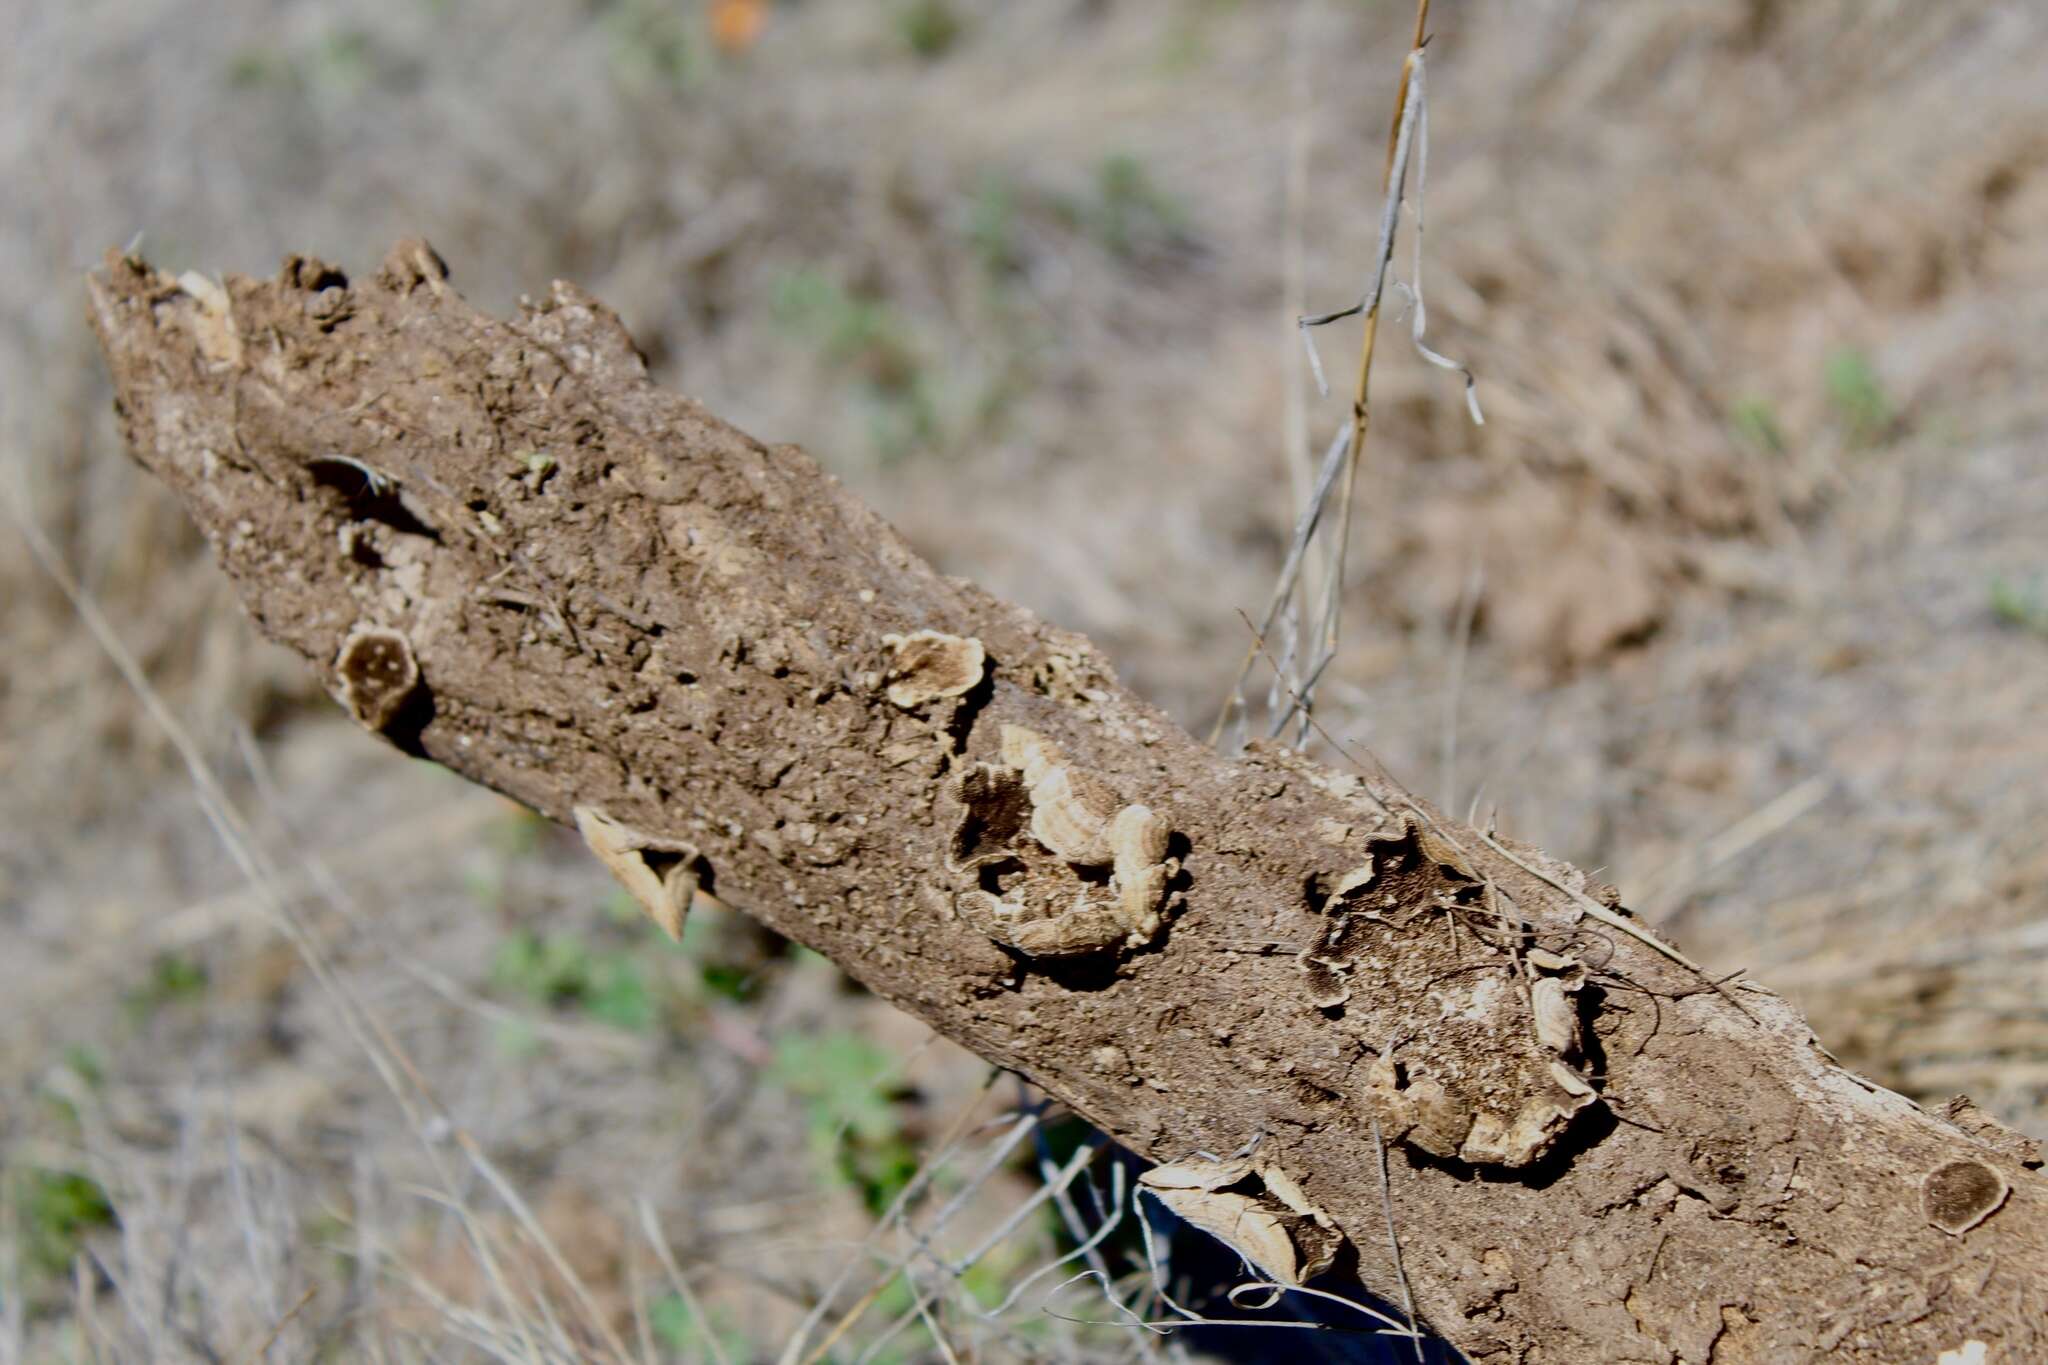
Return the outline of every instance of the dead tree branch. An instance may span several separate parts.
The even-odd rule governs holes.
[[[1416,1313],[1475,1360],[1933,1360],[1981,1340],[1991,1360],[2048,1360],[2048,1189],[2034,1147],[1965,1104],[1937,1116],[1839,1069],[1786,1002],[1747,982],[1717,993],[1645,934],[1616,932],[1618,896],[1536,850],[1448,822],[1378,772],[1335,773],[1270,744],[1226,761],[1123,689],[1089,643],[933,569],[800,450],[766,446],[653,384],[614,314],[566,284],[504,323],[466,306],[430,248],[403,242],[370,280],[293,257],[275,281],[170,279],[117,255],[90,288],[131,451],[185,501],[262,630],[299,650],[366,727],[561,820],[575,815],[657,915],[680,916],[698,892],[748,911],[992,1062],[1017,1070],[1131,1147],[1163,1161],[1249,1150],[1243,1188],[1266,1191],[1262,1268],[1312,1270],[1334,1226],[1365,1283],[1399,1293],[1385,1228],[1390,1204]],[[1198,1203],[1228,1182],[1199,1172],[1154,1184]]]

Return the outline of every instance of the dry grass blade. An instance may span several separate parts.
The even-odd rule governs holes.
[[[644,1198],[637,1202],[638,1219],[644,1235],[655,1252],[673,1290],[696,1322],[709,1324],[710,1319],[697,1295],[675,1260],[673,1252],[661,1229],[653,1205]],[[715,1365],[731,1365],[717,1333],[707,1331],[702,1335],[706,1348]]]
[[[1041,1187],[1011,1209],[1004,1219],[968,1253],[950,1260],[934,1255],[929,1241],[946,1222],[943,1214],[919,1234],[911,1255],[922,1255],[936,1266],[942,1279],[939,1290],[918,1290],[911,1308],[901,1315],[863,1351],[856,1365],[866,1365],[911,1323],[923,1317],[942,1292],[962,1286],[966,1273],[1018,1230],[1030,1216],[1050,1200],[1056,1202],[1086,1172],[1106,1144],[1106,1139],[1098,1138],[1084,1144],[1062,1168],[1042,1171]],[[1118,1216],[1107,1220],[1077,1248],[1020,1279],[994,1309],[969,1308],[982,1321],[994,1324],[1041,1278],[1070,1261],[1090,1256],[1115,1230],[1121,1215],[1123,1182],[1120,1168],[1112,1178],[1119,1198],[1115,1206]]]
[[[1694,845],[1646,880],[1640,899],[1646,914],[1663,915],[1673,909],[1692,883],[1796,822],[1828,798],[1836,786],[1831,776],[1821,774],[1803,780],[1712,837]]]
[[[849,1256],[841,1271],[789,1339],[779,1358],[784,1365],[808,1365],[823,1358],[828,1351],[862,1316],[900,1272],[901,1262],[889,1270],[847,1311],[819,1345],[806,1354],[809,1336],[822,1322],[860,1262],[858,1256]],[[990,1071],[972,1100],[962,1111],[863,1239],[859,1251],[867,1250],[886,1228],[894,1224],[958,1150],[970,1125],[999,1073]],[[1037,1113],[1020,1114],[996,1149],[984,1173],[994,1170],[1039,1121]],[[948,1208],[956,1208],[965,1198],[964,1193]],[[979,1183],[979,1178],[969,1183],[969,1190]]]
[[[251,1349],[246,1358],[250,1362],[258,1362],[264,1359],[281,1337],[286,1328],[311,1304],[318,1292],[318,1285],[308,1288],[284,1315],[280,1317],[268,1335]]]
[[[1454,809],[1456,804],[1458,741],[1465,675],[1484,578],[1482,565],[1475,554],[1464,582],[1456,612],[1449,681],[1445,689],[1441,735],[1440,770],[1438,800],[1444,809]]]
[[[1419,0],[1415,42],[1403,65],[1387,167],[1383,176],[1383,211],[1370,284],[1357,308],[1303,321],[1304,339],[1308,329],[1362,310],[1365,319],[1357,382],[1353,400],[1337,537],[1318,636],[1320,653],[1311,673],[1319,673],[1337,650],[1345,574],[1354,516],[1357,472],[1363,462],[1370,428],[1370,384],[1382,295],[1391,259],[1410,145],[1420,104],[1421,87],[1411,79],[1421,62],[1429,0]],[[1313,684],[1302,687],[1303,696],[1313,698]]]
[[[1466,403],[1475,425],[1483,422],[1470,369],[1430,348],[1425,341],[1426,309],[1422,288],[1423,210],[1421,201],[1426,185],[1427,127],[1423,48],[1427,40],[1428,0],[1419,0],[1411,47],[1403,63],[1382,178],[1382,205],[1369,283],[1359,303],[1327,314],[1298,317],[1297,328],[1319,390],[1328,392],[1311,329],[1353,316],[1364,315],[1358,376],[1349,418],[1332,443],[1320,476],[1301,504],[1289,550],[1255,634],[1267,639],[1289,611],[1300,579],[1303,555],[1324,520],[1335,474],[1341,469],[1340,512],[1321,585],[1320,602],[1300,652],[1301,666],[1296,673],[1297,650],[1292,631],[1277,669],[1299,701],[1276,714],[1267,731],[1279,737],[1298,712],[1303,718],[1300,740],[1306,739],[1317,684],[1336,656],[1343,603],[1343,590],[1356,498],[1357,478],[1370,428],[1370,379],[1383,300],[1387,287],[1411,156],[1416,167],[1415,260],[1413,283],[1392,282],[1412,303],[1411,342],[1427,363],[1462,374],[1466,382]],[[1259,651],[1254,647],[1243,659],[1208,739],[1212,745],[1223,740],[1227,726],[1241,725],[1246,705],[1243,686]]]
[[[1326,451],[1309,498],[1298,515],[1283,564],[1260,625],[1254,627],[1255,638],[1262,640],[1272,629],[1285,604],[1292,597],[1308,548],[1321,521],[1337,476],[1344,467],[1352,432],[1346,427],[1338,432]],[[1243,711],[1242,687],[1260,651],[1256,644],[1248,649],[1233,683],[1231,696],[1219,713],[1208,739],[1212,745],[1218,741],[1228,720]],[[1285,678],[1287,672],[1275,663],[1276,673]]]

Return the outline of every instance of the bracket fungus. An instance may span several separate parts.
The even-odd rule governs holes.
[[[411,644],[403,633],[388,628],[359,625],[345,640],[334,664],[343,703],[357,721],[373,731],[382,731],[392,722],[419,684],[420,672]]]
[[[1922,1187],[1923,1210],[1930,1224],[1951,1235],[1959,1236],[1982,1223],[2002,1206],[2011,1190],[2002,1173],[1982,1161],[1962,1159],[1943,1164],[1925,1176]]]
[[[1028,956],[1070,956],[1147,944],[1160,933],[1177,863],[1167,855],[1173,833],[1167,820],[1144,804],[1125,804],[1106,784],[1074,768],[1059,747],[1035,731],[1009,724],[1002,728],[1002,764],[973,764],[956,779],[951,792],[961,809],[948,845],[948,866],[968,878],[954,893],[954,908],[992,938]],[[1082,877],[1080,869],[1110,868],[1107,900],[1097,899],[1100,877]]]
[[[1192,1159],[1159,1166],[1139,1176],[1139,1187],[1183,1219],[1229,1245],[1278,1285],[1298,1286],[1326,1271],[1345,1241],[1326,1214],[1311,1203],[1297,1184],[1276,1167],[1243,1159],[1219,1161]]]
[[[1379,1053],[1366,1075],[1365,1096],[1387,1127],[1387,1138],[1439,1157],[1508,1168],[1524,1167],[1549,1150],[1577,1113],[1600,1100],[1597,1087],[1585,1072],[1578,994],[1589,973],[1573,956],[1533,946],[1519,952],[1500,933],[1499,891],[1452,842],[1434,833],[1420,814],[1406,813],[1392,829],[1367,839],[1364,860],[1334,880],[1308,941],[1296,959],[1306,1000],[1340,1030],[1365,1027],[1340,1015],[1360,985],[1370,986],[1374,1008],[1401,1016],[1402,1060],[1395,1061],[1393,1045],[1362,1037],[1359,1043]],[[1396,945],[1423,933],[1444,916],[1473,925],[1476,934],[1451,950],[1442,974],[1404,979],[1384,971]],[[1492,1045],[1478,1050],[1441,1044],[1439,1024],[1469,1038],[1474,1027],[1492,1034]]]
[[[573,812],[582,839],[646,913],[673,940],[680,940],[684,921],[699,890],[695,867],[700,857],[694,844],[644,833],[610,818],[595,807],[579,806]]]
[[[906,635],[892,634],[883,636],[883,643],[894,655],[886,677],[886,695],[893,704],[909,710],[935,700],[964,696],[981,682],[987,667],[986,650],[980,640],[925,630]]]

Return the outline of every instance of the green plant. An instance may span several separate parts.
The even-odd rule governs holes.
[[[2048,636],[2048,589],[2039,578],[2022,585],[1998,576],[1991,581],[1989,589],[1990,607],[1995,618],[2006,626]]]
[[[225,74],[229,87],[240,90],[272,85],[289,86],[297,83],[297,76],[289,57],[256,46],[237,50],[229,59]]]
[[[464,890],[479,907],[489,912],[502,908],[507,880],[505,859],[484,849],[472,849],[463,862],[460,877]]]
[[[502,1018],[494,1023],[491,1032],[494,1046],[501,1056],[516,1060],[532,1057],[541,1050],[541,1038],[539,1032],[531,1022],[524,1018]]]
[[[182,953],[171,951],[158,954],[152,961],[149,974],[144,983],[128,992],[125,998],[126,1011],[134,1021],[143,1021],[171,1005],[194,1000],[204,995],[210,983],[209,971],[201,961]]]
[[[1097,168],[1094,198],[1084,211],[1083,220],[1090,231],[1112,254],[1128,259],[1185,243],[1189,236],[1189,215],[1179,201],[1160,188],[1140,160],[1133,155],[1121,153],[1106,157]]]
[[[67,1274],[86,1236],[95,1229],[112,1226],[117,1219],[105,1190],[88,1176],[70,1171],[27,1169],[16,1174],[14,1195],[23,1263],[32,1272],[56,1278]]]
[[[870,1212],[881,1213],[914,1176],[919,1160],[899,1121],[893,1097],[883,1080],[894,1068],[894,1059],[876,1044],[855,1034],[834,1032],[815,1037],[793,1033],[778,1040],[769,1078],[805,1100],[810,1144],[823,1169],[857,1189]]]
[[[104,1062],[95,1048],[80,1044],[71,1044],[61,1050],[59,1062],[46,1082],[37,1087],[37,1092],[56,1120],[67,1132],[76,1133],[80,1127],[80,1117],[72,1095],[78,1086],[91,1092],[103,1087],[105,1076]],[[69,1072],[71,1080],[68,1084],[57,1072]]]
[[[698,983],[711,995],[738,1003],[754,998],[764,977],[760,962],[744,963],[722,960],[720,954],[729,942],[730,912],[715,906],[699,904],[686,919],[680,943],[672,943],[650,924],[631,896],[619,891],[607,904],[607,910],[645,927],[648,950],[655,953],[664,948],[681,953],[693,966]]]
[[[756,1345],[744,1331],[726,1321],[723,1314],[713,1311],[700,1318],[681,1295],[670,1292],[648,1306],[648,1324],[656,1339],[669,1351],[678,1355],[702,1356],[705,1346],[715,1342],[725,1360],[743,1360],[756,1358]]]
[[[1766,399],[1759,397],[1746,397],[1736,402],[1730,412],[1730,423],[1738,439],[1759,452],[1772,455],[1782,455],[1787,447],[1774,406]]]
[[[937,415],[923,361],[906,324],[885,301],[848,290],[817,269],[806,267],[784,277],[775,288],[771,312],[780,323],[814,342],[830,364],[850,373],[868,406],[871,443],[884,458],[896,458],[937,441]]]
[[[1828,357],[1824,370],[1824,383],[1829,402],[1851,446],[1870,446],[1880,441],[1890,428],[1894,417],[1893,409],[1880,378],[1867,355],[1852,346],[1837,349]]]
[[[330,31],[312,53],[312,74],[316,81],[346,92],[354,92],[370,84],[377,75],[377,53],[366,30],[344,26]]]
[[[236,50],[228,60],[225,73],[229,87],[239,90],[270,88],[295,96],[318,90],[342,96],[355,96],[374,86],[392,80],[402,69],[401,55],[381,45],[367,29],[344,24],[329,30],[318,39],[290,50],[251,46]]]
[[[90,1089],[97,1089],[104,1083],[106,1068],[104,1058],[97,1048],[87,1044],[73,1044],[65,1045],[60,1054],[60,1063]]]
[[[1014,273],[1022,263],[1016,235],[1017,195],[1014,184],[1007,178],[986,172],[977,181],[967,215],[965,237],[978,263],[987,274],[998,277]]]
[[[627,87],[664,86],[681,89],[694,83],[707,71],[706,54],[692,30],[696,9],[670,0],[598,0],[599,23],[608,31],[611,41],[614,77]]]
[[[359,1263],[358,1240],[354,1230],[348,1220],[331,1211],[317,1211],[306,1215],[301,1225],[302,1236],[307,1246],[324,1254],[328,1259],[332,1275],[338,1280],[347,1280],[353,1277]]]
[[[917,56],[929,60],[942,56],[953,47],[963,32],[964,23],[951,0],[908,0],[896,12],[896,29],[903,42]]]
[[[1214,58],[1216,54],[1216,20],[1239,8],[1240,0],[1196,0],[1173,6],[1168,11],[1171,20],[1165,25],[1159,57],[1161,69],[1168,74],[1183,75]]]
[[[508,808],[505,812],[489,821],[482,830],[483,842],[507,859],[531,855],[538,847],[541,839],[551,827],[551,823],[537,812],[522,806]]]
[[[757,994],[760,975],[759,971],[728,964],[710,962],[702,965],[699,971],[700,980],[711,994],[736,1003],[748,1001]]]
[[[803,267],[783,277],[775,286],[772,309],[776,319],[816,341],[829,361],[858,369],[864,377],[879,387],[890,388],[907,385],[917,368],[905,325],[886,301],[847,289],[818,268]]]
[[[631,951],[595,952],[575,935],[554,934],[543,937],[524,930],[505,939],[494,956],[490,975],[493,986],[555,1008],[577,1008],[603,1023],[635,1032],[650,1030],[658,1019],[658,1006],[637,956]]]

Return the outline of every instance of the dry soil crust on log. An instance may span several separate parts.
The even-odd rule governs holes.
[[[168,278],[117,254],[90,287],[130,450],[185,501],[263,631],[299,650],[370,729],[563,821],[584,806],[687,857],[696,880],[981,1055],[1023,1074],[1132,1148],[1161,1161],[1256,1148],[1344,1233],[1363,1281],[1392,1290],[1374,1120],[1391,1146],[1391,1205],[1422,1319],[1476,1360],[1934,1360],[1982,1340],[1992,1360],[2048,1360],[2048,1189],[2034,1148],[1966,1106],[1935,1116],[1834,1066],[1790,1006],[1748,982],[1718,995],[1665,956],[1587,915],[1603,892],[1572,867],[1441,818],[1377,770],[1339,774],[1276,748],[1221,758],[1122,687],[1091,645],[932,567],[800,450],[765,445],[656,385],[613,312],[565,283],[508,323],[467,307],[428,246],[407,241],[364,281],[298,256],[273,280]],[[977,801],[1013,780],[1005,729],[1036,735],[1109,808],[1142,803],[1169,827],[1164,922],[1153,934],[1062,956],[1026,955],[960,906],[1100,893],[1108,873],[1082,862],[975,855]],[[980,643],[975,685],[928,698],[903,682],[898,651],[921,632]]]

